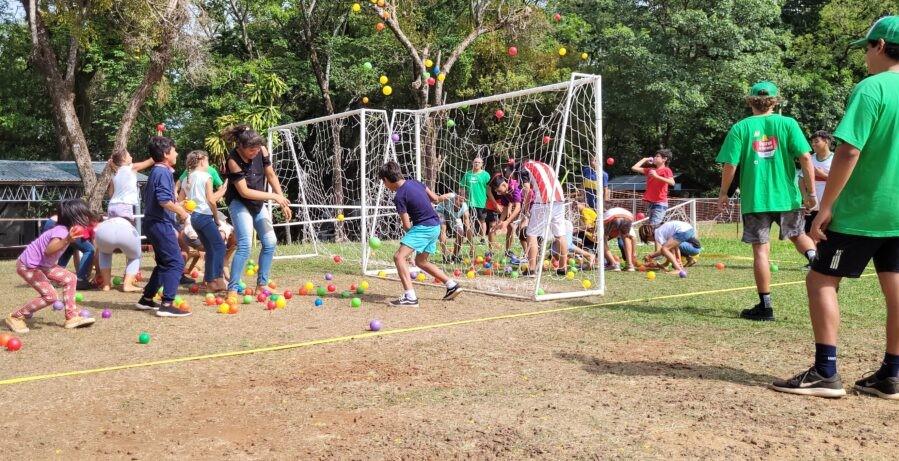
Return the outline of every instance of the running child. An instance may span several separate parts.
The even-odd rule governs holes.
[[[208,171],[209,163],[208,154],[204,151],[196,150],[189,153],[186,160],[188,169],[190,173],[181,190],[182,196],[195,203],[195,207],[191,214],[190,224],[202,244],[205,264],[204,271],[204,288],[208,291],[227,291],[227,285],[224,279],[224,260],[226,253],[225,243],[220,234],[219,229],[221,225],[216,206],[228,188],[220,187],[217,192],[214,191],[211,177]]]
[[[695,263],[693,257],[701,253],[701,244],[696,236],[695,229],[688,223],[674,220],[669,221],[654,229],[652,225],[645,223],[639,228],[639,235],[642,242],[647,243],[654,241],[660,249],[645,256],[645,261],[650,262],[658,256],[664,256],[668,263],[672,264],[677,274],[685,268],[681,262],[681,253],[687,258],[687,266],[691,266]]]
[[[63,299],[65,314],[65,328],[69,329],[89,325],[95,322],[94,318],[81,316],[75,305],[75,296],[77,276],[57,264],[61,254],[77,238],[81,238],[94,223],[95,218],[84,201],[80,199],[62,201],[58,207],[56,225],[43,233],[39,237],[29,244],[17,260],[16,271],[26,282],[37,291],[40,295],[9,315],[5,320],[6,325],[15,333],[22,334],[30,331],[26,323],[35,312],[59,301],[57,293],[51,282],[63,286]]]
[[[389,302],[390,306],[419,307],[418,299],[413,287],[407,261],[414,251],[416,266],[447,286],[443,300],[452,300],[462,292],[461,285],[448,277],[435,265],[428,260],[430,254],[435,252],[440,233],[440,221],[432,204],[448,199],[451,195],[438,196],[420,182],[409,179],[404,179],[399,166],[395,161],[389,161],[380,167],[378,176],[388,189],[395,192],[395,205],[406,233],[401,240],[401,245],[394,255],[394,261],[405,293],[397,299]]]

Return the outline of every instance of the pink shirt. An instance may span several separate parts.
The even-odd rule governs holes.
[[[32,269],[38,268],[47,269],[54,267],[62,254],[67,247],[64,247],[54,254],[49,255],[45,255],[45,250],[53,239],[58,238],[63,239],[67,238],[70,230],[66,227],[61,225],[57,225],[43,233],[36,239],[28,245],[19,258],[19,261],[23,263],[27,268]]]

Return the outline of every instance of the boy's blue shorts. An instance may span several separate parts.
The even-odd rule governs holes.
[[[401,244],[413,249],[419,253],[427,253],[432,254],[436,252],[436,248],[440,233],[440,226],[433,226],[415,225],[409,229],[401,240]]]

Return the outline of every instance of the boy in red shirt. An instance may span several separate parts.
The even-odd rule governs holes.
[[[669,149],[661,149],[656,152],[654,156],[641,159],[632,167],[632,171],[646,176],[646,189],[643,196],[648,208],[648,222],[654,227],[661,225],[668,207],[668,188],[675,185],[672,171],[668,166],[672,154]]]

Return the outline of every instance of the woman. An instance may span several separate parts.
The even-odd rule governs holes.
[[[102,291],[110,291],[112,254],[119,249],[126,257],[126,265],[122,291],[127,292],[139,292],[141,288],[133,285],[140,270],[141,254],[141,244],[140,237],[131,220],[120,216],[108,219],[97,226],[94,233],[94,241],[99,257],[99,270],[102,280]]]
[[[225,141],[236,147],[229,152],[226,166],[227,176],[229,180],[225,196],[237,240],[237,248],[231,266],[228,288],[230,293],[236,293],[240,287],[241,277],[250,254],[251,235],[254,228],[261,243],[261,248],[258,263],[257,288],[261,289],[268,284],[275,247],[277,242],[270,214],[263,212],[264,201],[275,201],[281,208],[285,220],[289,221],[292,216],[289,202],[283,193],[277,176],[271,164],[270,156],[264,146],[265,140],[247,125],[239,125],[228,129],[221,134]],[[267,192],[267,186],[271,186],[272,192]]]

